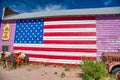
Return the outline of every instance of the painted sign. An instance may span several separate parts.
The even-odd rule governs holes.
[[[9,40],[10,38],[10,24],[7,23],[4,27],[2,38],[2,40]]]

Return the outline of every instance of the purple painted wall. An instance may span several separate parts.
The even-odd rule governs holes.
[[[2,45],[10,45],[10,51],[12,51],[12,48],[14,40],[14,35],[15,29],[16,23],[15,25],[16,21],[2,21],[0,29],[0,53],[2,50]],[[4,26],[8,23],[10,24],[10,39],[6,41],[3,41],[2,38],[3,30]]]
[[[97,16],[96,18],[97,20],[96,24],[97,28],[97,50],[98,52],[97,54],[99,57],[102,52],[111,51],[118,51],[116,50],[120,49],[120,15],[118,16]]]

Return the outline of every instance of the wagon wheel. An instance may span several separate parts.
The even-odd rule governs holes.
[[[9,64],[12,65],[13,68],[16,68],[16,58],[14,56],[10,56],[6,58],[6,63],[7,67]]]
[[[25,63],[28,64],[29,64],[29,57],[27,56],[25,56]]]

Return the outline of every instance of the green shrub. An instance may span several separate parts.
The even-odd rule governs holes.
[[[84,62],[83,60],[83,65],[80,66],[81,70],[82,68],[83,74],[82,76],[83,80],[99,80],[104,77],[108,76],[108,73],[105,66],[102,62],[98,61],[89,60],[85,60]]]
[[[63,67],[65,71],[70,71],[70,69],[71,67],[65,64],[64,63]]]

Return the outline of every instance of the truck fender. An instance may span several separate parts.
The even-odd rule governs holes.
[[[117,67],[120,67],[120,63],[115,63],[111,65],[110,64],[109,71],[110,72],[112,72],[113,69]]]

